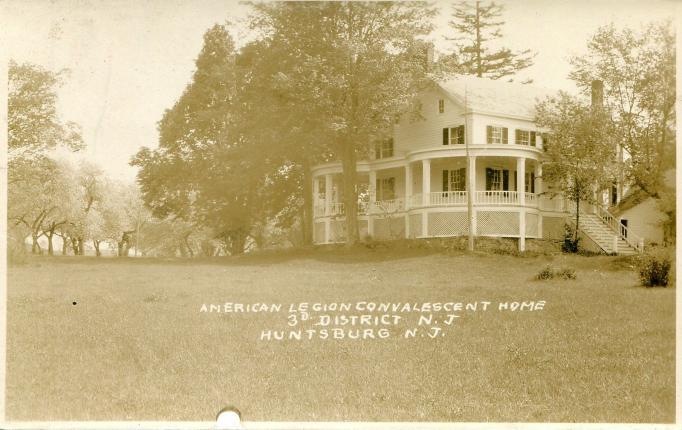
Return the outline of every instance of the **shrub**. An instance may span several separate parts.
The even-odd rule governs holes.
[[[565,268],[555,269],[551,266],[547,264],[536,276],[536,280],[547,280],[555,278],[560,278],[566,280],[573,280],[577,278],[576,270],[572,268]]]
[[[547,265],[536,275],[536,279],[540,280],[544,280],[553,279],[555,275],[553,268],[551,266]]]
[[[575,269],[571,268],[561,268],[556,272],[556,276],[566,280],[573,280],[577,278],[577,275]]]
[[[575,229],[569,224],[565,224],[564,240],[562,246],[562,251],[566,253],[577,253],[579,249],[579,242],[580,238],[575,236]]]
[[[664,249],[655,249],[640,257],[638,262],[639,276],[641,285],[648,287],[666,287],[669,283],[672,265],[672,260],[668,252]]]

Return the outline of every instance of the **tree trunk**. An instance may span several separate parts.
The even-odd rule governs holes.
[[[65,256],[67,255],[68,247],[68,238],[64,236],[60,236],[62,239],[62,255]]]
[[[79,237],[77,242],[78,246],[78,255],[84,255],[84,239],[81,237]]]
[[[99,257],[101,256],[100,247],[100,241],[98,240],[93,239],[93,245],[95,249],[96,253],[96,256]]]
[[[354,142],[347,138],[343,143],[342,161],[343,173],[342,177],[344,196],[344,209],[346,220],[346,247],[352,247],[357,243],[359,235],[358,233],[357,210],[357,192],[356,183],[357,179],[355,147]]]
[[[308,158],[306,157],[303,162],[303,193],[304,201],[301,226],[302,228],[303,245],[310,245],[313,241],[313,205],[314,200],[312,194],[312,178],[310,164]]]
[[[189,237],[191,234],[191,232],[186,234],[183,237],[183,241],[185,245],[188,252],[190,258],[192,258],[194,257],[194,253],[190,243],[189,242]]]
[[[48,254],[49,256],[53,256],[54,255],[53,240],[54,232],[47,232],[46,235],[48,242]]]
[[[73,237],[75,238],[71,238],[71,244],[74,256],[80,255],[78,253],[78,243],[77,238]]]
[[[38,241],[39,236],[35,233],[32,233],[32,254],[42,254],[42,249],[39,244]]]
[[[580,193],[578,193],[578,197],[576,200],[576,226],[574,238],[574,245],[578,243],[579,233],[579,223],[580,215],[579,217],[580,205]]]

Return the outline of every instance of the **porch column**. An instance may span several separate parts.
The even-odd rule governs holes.
[[[521,157],[517,157],[516,162],[517,160],[517,174],[516,183],[517,187],[518,201],[520,206],[525,206],[525,158]]]
[[[411,202],[411,198],[413,193],[412,184],[412,172],[411,163],[408,162],[405,167],[405,207],[409,209]]]
[[[519,238],[518,247],[521,252],[525,251],[525,238],[526,220],[525,197],[525,158],[521,157],[517,157],[517,176],[516,180],[518,200],[520,205],[519,222]]]
[[[331,240],[331,222],[330,218],[331,214],[331,208],[333,188],[332,183],[333,177],[331,174],[325,175],[325,212],[325,243],[329,243]]]
[[[312,215],[313,223],[313,243],[319,242],[321,238],[315,237],[314,221],[318,214],[319,188],[319,177],[313,175],[312,184],[312,209],[313,217]]]
[[[376,170],[370,170],[369,173],[369,204],[367,212],[368,218],[368,235],[373,237],[374,233],[372,211],[373,213],[374,204],[376,201]]]
[[[476,156],[469,156],[468,164],[467,169],[467,180],[470,185],[468,188],[471,193],[472,209],[472,213],[468,215],[471,217],[471,223],[473,235],[477,235],[477,220],[476,211],[474,207],[475,203],[476,195]]]
[[[536,199],[538,203],[538,238],[543,239],[543,218],[542,213],[541,198],[540,194],[542,193],[542,166],[540,162],[536,160],[535,169],[535,189]]]
[[[427,207],[430,203],[430,180],[431,176],[430,167],[431,159],[422,160],[422,206]],[[428,234],[428,215],[425,208],[422,213],[422,236],[427,238]]]
[[[405,200],[404,204],[405,210],[405,238],[409,238],[411,233],[410,232],[410,216],[408,211],[410,207],[411,203],[411,199],[413,191],[412,188],[412,171],[411,164],[409,160],[405,166]]]

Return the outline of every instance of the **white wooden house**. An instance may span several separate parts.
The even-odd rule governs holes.
[[[551,92],[531,86],[471,77],[437,83],[419,96],[422,120],[401,119],[395,124],[392,138],[376,145],[370,160],[359,161],[357,166],[359,178],[366,192],[361,192],[358,217],[361,238],[369,236],[378,239],[444,237],[468,234],[466,182],[473,191],[473,229],[477,236],[519,238],[519,249],[524,250],[526,238],[562,239],[571,206],[561,198],[549,198],[543,195],[542,167],[544,135],[533,122],[536,102]],[[345,221],[342,195],[341,162],[335,162],[313,167],[314,219],[314,241],[318,244],[343,242],[345,238]],[[616,222],[603,208],[589,207],[581,226],[588,240],[606,252],[633,252],[640,244],[631,236],[626,240]]]

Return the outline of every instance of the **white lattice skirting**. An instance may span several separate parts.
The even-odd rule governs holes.
[[[477,234],[483,236],[487,235],[492,236],[519,236],[519,213],[515,212],[489,211],[477,211]]]
[[[345,241],[346,237],[346,224],[345,220],[332,220],[330,223],[331,233],[330,238],[331,236],[331,242],[341,242]]]
[[[374,219],[374,238],[380,240],[386,240],[404,238],[405,236],[405,223],[404,216],[397,216],[393,217],[379,218]]]
[[[409,217],[410,229],[410,233],[409,238],[415,238],[421,236],[422,232],[422,214],[411,214]]]
[[[534,213],[526,213],[526,221],[525,236],[534,238],[538,237],[538,215]]]
[[[443,213],[428,213],[428,236],[456,236],[468,234],[468,225],[467,214],[464,212],[447,212]]]
[[[368,235],[368,221],[366,220],[358,220],[358,224],[359,236],[360,239],[365,239]]]
[[[325,241],[325,223],[323,222],[315,222],[314,224],[313,237],[314,243],[324,243]]]

